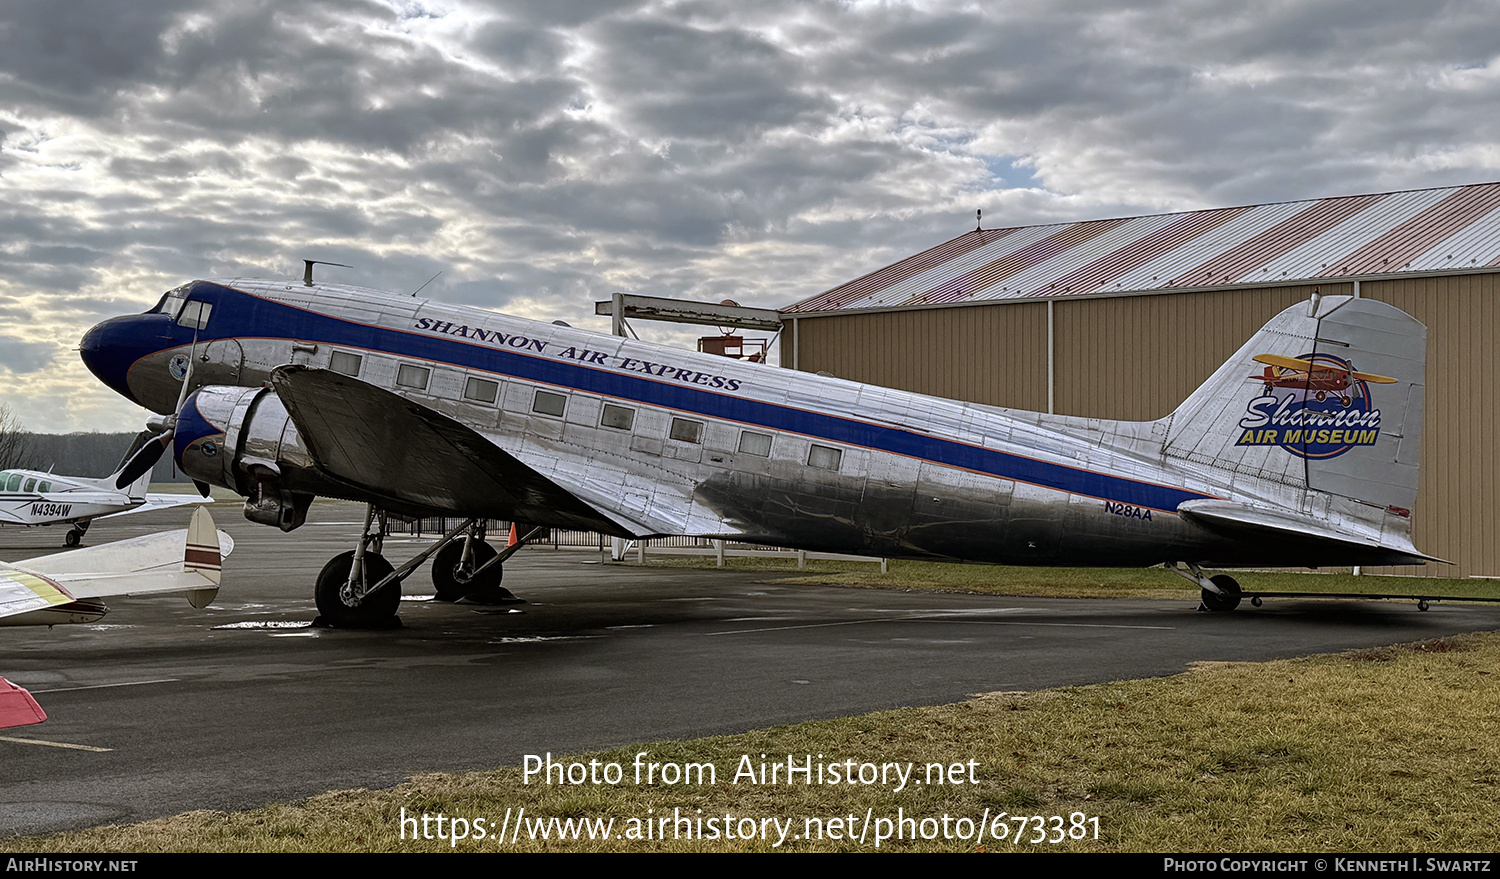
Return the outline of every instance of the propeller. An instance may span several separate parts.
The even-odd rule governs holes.
[[[189,393],[192,378],[198,332],[195,327],[179,395],[171,415],[153,417],[147,421],[147,430],[137,437],[137,444],[147,439],[123,467],[116,481],[116,488],[124,489],[153,467],[167,448],[171,447],[180,415]],[[202,497],[208,497],[208,486],[194,480]]]
[[[148,429],[138,436],[135,442],[139,447],[130,457],[120,471],[115,484],[117,489],[124,489],[154,467],[163,453],[172,444],[173,430],[169,427],[163,432]]]

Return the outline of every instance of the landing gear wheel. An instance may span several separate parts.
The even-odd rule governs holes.
[[[499,587],[503,577],[502,566],[497,564],[482,572],[478,577],[458,570],[464,548],[464,540],[454,540],[435,554],[432,561],[432,579],[436,592],[436,599],[440,601],[453,602],[473,593]],[[497,551],[486,542],[475,542],[471,570],[476,569],[497,555]]]
[[[348,581],[353,562],[354,551],[347,551],[331,559],[324,567],[318,576],[315,589],[315,597],[321,620],[326,625],[337,628],[389,628],[400,624],[396,615],[400,602],[400,584],[396,581],[365,597],[358,605],[350,604],[342,593]],[[394,571],[394,567],[379,554],[366,551],[363,563],[363,580],[368,585],[373,585]]]
[[[1241,590],[1239,584],[1230,576],[1221,574],[1211,577],[1210,581],[1221,590],[1219,594],[1205,588],[1201,592],[1202,605],[1209,611],[1220,612],[1233,611],[1241,602]]]
[[[65,546],[72,548],[80,545],[83,532],[76,529],[70,529],[65,536]]]

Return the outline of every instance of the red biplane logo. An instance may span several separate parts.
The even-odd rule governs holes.
[[[1380,410],[1373,407],[1369,385],[1396,383],[1398,379],[1355,371],[1348,361],[1323,353],[1309,353],[1296,358],[1270,354],[1256,355],[1253,360],[1263,365],[1263,371],[1248,377],[1263,384],[1264,394],[1250,401],[1239,425],[1243,432],[1236,446],[1277,445],[1303,458],[1329,458],[1341,455],[1354,447],[1374,445],[1379,436]]]

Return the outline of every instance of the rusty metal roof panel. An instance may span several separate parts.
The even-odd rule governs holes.
[[[1157,215],[1129,219],[1109,228],[1087,241],[1052,256],[1048,259],[1008,278],[1002,289],[993,288],[980,298],[984,299],[1030,297],[1039,289],[1044,295],[1052,289],[1063,293],[1065,285],[1077,285],[1080,289],[1088,274],[1088,267],[1108,259],[1110,254],[1129,249],[1137,243],[1157,233],[1176,219],[1175,215]]]
[[[1453,193],[1452,189],[1395,193],[1388,195],[1268,264],[1269,273],[1274,281],[1283,277],[1306,279],[1348,274],[1339,270],[1345,260],[1372,242],[1401,226]]]
[[[1243,285],[1500,266],[1500,182],[1468,186],[1339,197],[1175,213],[971,232],[786,308],[788,315],[855,309],[913,307],[1000,300]]]
[[[1500,265],[1500,207],[1496,207],[1490,214],[1463,228],[1418,256],[1411,259],[1405,268],[1414,271],[1437,271],[1448,269]]]
[[[859,300],[867,304],[858,307],[875,307],[899,305],[956,276],[968,273],[1025,248],[1054,233],[1054,227],[1036,226],[1016,229],[1011,234],[986,242],[980,247],[968,248],[944,261],[918,267],[920,271],[908,272],[898,280],[861,296]],[[955,241],[977,235],[972,232]],[[842,290],[850,285],[845,285],[835,290]]]

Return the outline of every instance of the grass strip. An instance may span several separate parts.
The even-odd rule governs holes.
[[[296,851],[606,851],[875,850],[873,822],[911,819],[901,838],[880,841],[882,851],[1480,852],[1500,850],[1495,817],[1500,801],[1500,635],[1489,633],[1334,655],[1261,663],[1206,663],[1174,677],[1023,693],[990,694],[954,705],[893,711],[688,741],[659,742],[553,760],[622,767],[622,783],[527,784],[519,767],[461,775],[423,775],[390,790],[340,792],[242,813],[194,812],[146,823],[0,843],[13,852]],[[768,784],[731,781],[745,759],[758,763],[813,757],[816,762],[903,763],[962,767],[940,784]],[[777,832],[735,839],[621,838],[674,815],[744,829],[741,820],[785,822],[790,837],[777,847]],[[635,784],[632,768],[640,752],[657,764],[713,763],[715,784]],[[613,839],[558,839],[554,820],[610,820]],[[535,832],[497,839],[502,820],[522,809],[554,834],[544,841]],[[1062,841],[1033,844],[1037,824],[1027,821],[1017,845],[1015,816],[1044,816],[1045,837],[1060,825]],[[975,840],[975,821],[986,815],[1008,831],[1004,839]],[[453,818],[463,818],[470,838],[453,841]],[[1072,838],[1075,812],[1087,818],[1082,839]],[[440,813],[449,824],[442,838],[436,838]],[[486,838],[474,838],[483,818]]]

